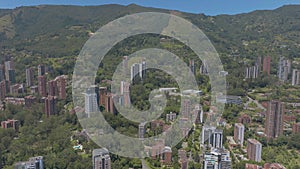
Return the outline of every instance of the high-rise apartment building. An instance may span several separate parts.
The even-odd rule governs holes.
[[[85,97],[85,113],[86,113],[88,118],[90,117],[90,113],[95,112],[99,111],[98,110],[97,95],[93,89],[89,88],[86,90]]]
[[[283,58],[285,57],[280,57],[280,58],[278,66],[278,74],[277,72],[279,80],[282,81],[286,82],[288,80],[288,76],[290,72],[291,68],[291,61],[287,59]]]
[[[11,60],[8,61],[5,61],[5,78],[7,81],[11,81],[9,80],[13,78],[9,76],[10,72],[9,74],[10,71],[12,75],[13,73],[11,72],[14,72],[9,70],[14,70],[14,62]]]
[[[46,76],[38,76],[38,89],[40,96],[45,97],[47,96],[47,91],[46,88],[47,90],[46,85]]]
[[[243,146],[244,138],[244,131],[245,129],[243,124],[239,123],[235,123],[234,130],[234,138],[235,142],[241,145],[242,146]]]
[[[0,64],[0,81],[6,80],[5,79],[5,69],[4,65]]]
[[[123,81],[121,81],[120,93],[122,98],[122,102],[120,104],[125,106],[129,106],[130,104],[130,83]]]
[[[204,154],[203,169],[231,169],[232,165],[231,158],[230,159],[230,154],[227,150],[220,148],[214,148],[210,153],[206,153]]]
[[[283,133],[283,122],[284,108],[283,104],[279,101],[270,101],[267,106],[266,118],[265,125],[265,134],[267,137],[268,138],[275,138],[279,136]]]
[[[144,135],[146,131],[146,122],[142,123],[140,123],[139,126],[139,131],[138,136],[139,134],[139,139],[143,140],[144,139]]]
[[[143,79],[146,74],[146,61],[144,60],[143,59],[141,63],[134,63],[131,67],[131,82],[138,74],[141,80],[142,79]]]
[[[15,74],[15,70],[14,69],[10,69],[9,71],[8,69],[8,81],[12,84],[16,83]]]
[[[253,160],[254,161],[259,162],[261,161],[262,145],[260,142],[254,139],[248,139],[247,142],[247,153],[249,160]]]
[[[263,63],[263,72],[267,74],[268,75],[270,75],[271,61],[271,57],[270,56],[266,56],[265,58],[264,56]]]
[[[38,76],[44,76],[46,71],[45,69],[45,65],[38,65]]]
[[[99,90],[99,97],[100,97],[99,101],[99,105],[104,106],[106,105],[106,101],[107,91],[107,87],[100,87]]]
[[[32,68],[27,68],[25,74],[26,72],[26,86],[30,87],[34,85],[34,73]]]
[[[58,94],[57,92],[59,98],[62,99],[66,99],[66,78],[63,74],[62,76],[59,76],[55,78],[55,79],[57,86],[57,90]]]
[[[100,148],[102,149],[94,149],[93,152],[93,157],[92,155],[93,161],[93,169],[111,169],[111,158],[110,158],[108,150],[104,148]]]
[[[48,82],[48,95],[51,96],[56,96],[58,92],[57,87],[57,82],[55,80],[51,80],[49,81]]]
[[[108,93],[106,96],[105,106],[105,110],[108,112],[113,113],[111,114],[116,114],[116,110],[114,104],[114,95],[112,93]]]
[[[300,85],[300,71],[297,69],[293,69],[292,74],[292,83],[293,87],[295,85]]]
[[[212,147],[217,148],[222,148],[223,146],[222,141],[223,143],[223,131],[220,129],[216,129],[216,127],[212,126],[203,126],[201,140],[201,144],[206,144]]]
[[[223,130],[219,129],[216,129],[213,133],[213,142],[212,146],[215,148],[222,148],[223,146],[222,141],[223,143]]]
[[[6,81],[4,80],[3,79],[0,83],[0,100],[4,100],[6,96],[7,89],[6,85]]]
[[[245,79],[256,79],[258,77],[259,73],[259,67],[258,65],[254,65],[256,66],[246,67],[245,72]]]
[[[45,113],[47,117],[49,117],[53,115],[56,115],[58,113],[56,105],[57,101],[57,98],[54,96],[49,96],[45,98],[44,99],[44,103]]]

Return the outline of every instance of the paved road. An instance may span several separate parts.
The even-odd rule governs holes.
[[[142,163],[142,169],[150,169],[147,165],[144,159],[141,159]]]
[[[248,105],[250,102],[254,102],[257,106],[259,108],[264,110],[265,111],[267,110],[256,100],[254,100],[248,96],[247,95],[248,100],[245,104],[245,105],[243,106],[248,107]]]

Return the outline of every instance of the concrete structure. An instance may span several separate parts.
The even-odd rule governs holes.
[[[138,135],[140,140],[143,140],[144,139],[144,135],[146,131],[146,122],[142,123],[140,123],[139,126],[139,131]]]
[[[0,83],[0,100],[4,100],[5,99],[7,90],[6,85],[6,81],[4,80],[3,79]]]
[[[195,122],[196,124],[203,123],[203,114],[204,114],[202,106],[200,104],[196,104],[198,105],[195,105],[194,112]]]
[[[92,157],[93,159],[93,169],[111,169],[111,158],[110,158],[108,150],[104,148],[100,149],[95,149],[94,148]]]
[[[5,66],[1,64],[0,65],[0,81],[6,80],[5,79]]]
[[[131,81],[138,75],[139,75],[140,79],[143,79],[146,73],[146,61],[144,60],[143,59],[141,63],[134,63],[131,67]]]
[[[263,63],[263,73],[267,73],[265,74],[270,75],[271,61],[271,57],[270,56],[266,56],[265,58],[264,56]]]
[[[33,94],[39,93],[39,89],[38,86],[31,86],[30,89],[30,93]]]
[[[46,71],[45,66],[46,65],[38,65],[38,76],[44,76]]]
[[[179,150],[178,151],[179,162],[181,166],[181,168],[179,169],[188,169],[188,161],[186,153],[186,151],[182,149],[181,149]]]
[[[270,101],[268,104],[266,115],[265,128],[265,133],[268,139],[269,138],[276,138],[281,135],[283,134],[283,124],[284,108],[283,104],[279,101]]]
[[[244,132],[245,128],[243,124],[239,123],[235,123],[234,130],[234,139],[237,144],[240,144],[241,148],[243,146],[244,138]]]
[[[90,117],[90,113],[95,112],[99,111],[98,110],[97,97],[97,93],[96,95],[95,91],[90,88],[89,87],[86,91],[85,96],[85,113],[86,113],[88,118]]]
[[[33,86],[34,84],[34,72],[32,68],[27,68],[25,72],[26,74],[26,86],[29,87]]]
[[[11,85],[10,88],[10,94],[13,95],[23,94],[25,90],[25,88],[23,84],[13,84],[15,85]]]
[[[183,100],[182,111],[182,117],[185,118],[192,119],[191,116],[192,115],[191,110],[191,103],[189,99],[185,99]]]
[[[176,116],[177,117],[176,113],[169,112],[171,113],[166,114],[166,121],[168,122],[176,120]]]
[[[297,69],[293,69],[292,74],[292,84],[293,86],[298,85],[300,85],[300,71]]]
[[[5,121],[3,121],[1,122],[1,126],[3,129],[12,128],[17,132],[19,131],[19,121],[17,120],[11,119],[13,120],[9,119]]]
[[[165,146],[165,148],[163,150],[161,158],[161,162],[165,164],[170,165],[172,162],[172,152],[171,147]]]
[[[25,101],[25,107],[30,108],[33,104],[37,102],[37,101],[36,97],[35,97],[31,95],[27,96],[24,97]]]
[[[99,105],[104,106],[105,106],[106,102],[107,88],[108,87],[100,87],[99,90],[99,98],[100,96],[99,101]]]
[[[249,160],[253,160],[254,161],[259,162],[261,161],[262,145],[260,142],[254,139],[248,139],[247,142],[247,153]]]
[[[212,149],[210,153],[206,153],[204,154],[203,169],[231,169],[232,164],[231,162],[230,155],[229,151],[226,150],[221,148],[214,148],[216,149]]]
[[[47,90],[46,85],[46,76],[38,76],[38,89],[40,96],[45,97],[47,96],[47,93],[46,88]]]
[[[223,143],[223,130],[219,129],[216,129],[213,133],[213,142],[212,146],[215,148],[222,148],[223,146],[222,141]]]
[[[259,73],[259,66],[257,65],[253,65],[255,66],[247,67],[246,66],[245,73],[245,79],[256,79],[258,77]]]
[[[49,81],[48,82],[48,95],[51,96],[57,96],[58,91],[57,88],[57,82],[55,80],[51,80]]]
[[[54,96],[49,96],[45,98],[44,99],[44,107],[46,116],[49,117],[52,115],[56,115],[58,113],[56,105],[57,101],[57,98]]]
[[[201,144],[203,145],[207,145],[216,148],[222,148],[223,146],[222,141],[223,143],[223,131],[220,129],[216,129],[216,127],[212,126],[203,126],[201,140]]]
[[[37,156],[39,157],[33,157],[29,158],[29,161],[23,162],[19,162],[15,164],[15,169],[44,169],[43,158],[42,156]]]
[[[62,76],[59,76],[54,79],[56,81],[57,89],[57,93],[58,91],[57,95],[59,99],[66,99],[67,95],[66,94],[66,77],[64,75],[60,75]]]
[[[130,106],[130,83],[123,81],[122,80],[120,85],[120,89],[121,99],[122,97],[121,101],[119,101],[120,104],[126,106]]]
[[[8,60],[10,61],[5,61],[5,78],[7,81],[11,81],[9,80],[14,78],[15,77],[10,77],[13,75],[14,71],[14,64],[13,60]]]
[[[291,61],[284,58],[285,57],[280,57],[280,59],[278,65],[278,70],[277,74],[280,81],[286,82],[288,80],[288,76],[290,72],[291,68]]]
[[[12,84],[16,83],[15,74],[15,70],[14,69],[10,69],[9,71],[8,69],[8,81]]]
[[[108,93],[106,96],[105,106],[105,110],[108,112],[113,113],[111,114],[116,114],[116,110],[114,104],[114,97],[112,93]]]

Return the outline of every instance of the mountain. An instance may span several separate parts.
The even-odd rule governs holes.
[[[17,51],[27,51],[40,54],[51,57],[58,57],[66,55],[76,55],[89,37],[87,33],[95,31],[108,22],[125,15],[140,12],[152,11],[169,13],[174,11],[160,9],[143,7],[133,4],[127,6],[117,5],[87,6],[60,6],[46,5],[27,7],[20,7],[10,10],[0,10],[0,46],[3,55],[13,49]],[[285,55],[288,57],[299,57],[300,49],[300,5],[287,5],[274,10],[270,10],[256,11],[249,13],[234,15],[229,15],[207,16],[203,14],[193,14],[176,11],[176,14],[190,21],[199,27],[208,36],[219,52],[236,56],[254,57],[254,55]]]

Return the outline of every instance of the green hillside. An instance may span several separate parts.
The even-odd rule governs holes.
[[[150,11],[165,12],[169,13],[170,11],[161,9],[147,8],[134,5],[123,6],[119,5],[88,6],[84,7],[76,6],[50,6],[21,7],[11,10],[0,10],[0,48],[14,48],[19,51],[25,50],[42,54],[48,56],[57,57],[72,54],[77,54],[88,37],[88,32],[93,32],[100,28],[103,24],[127,14]],[[202,14],[194,14],[177,12],[177,14],[189,20],[203,30],[215,45],[218,51],[223,53],[247,56],[270,54],[270,55],[281,53],[291,57],[296,57],[299,52],[300,18],[300,6],[296,5],[284,6],[275,10],[267,11],[255,11],[247,14],[231,15],[206,16]],[[290,50],[285,50],[282,52],[285,47]]]

